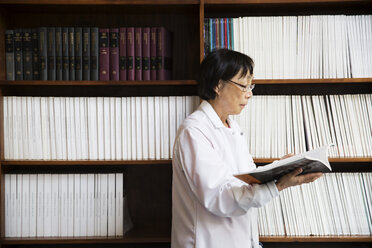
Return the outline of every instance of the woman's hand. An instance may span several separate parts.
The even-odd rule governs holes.
[[[278,189],[278,191],[280,191],[288,187],[299,185],[305,183],[309,183],[314,181],[319,178],[324,174],[320,172],[316,173],[311,173],[303,175],[298,175],[302,173],[302,168],[297,168],[297,169],[286,175],[285,175],[278,179],[279,180],[275,183]]]

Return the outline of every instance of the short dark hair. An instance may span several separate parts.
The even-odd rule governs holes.
[[[229,80],[239,73],[241,70],[241,77],[245,77],[247,74],[252,75],[253,73],[254,62],[250,57],[242,53],[235,51],[227,49],[218,49],[209,53],[204,59],[201,64],[198,79],[198,93],[200,98],[207,100],[215,99],[216,95],[215,89],[218,85],[220,80]]]

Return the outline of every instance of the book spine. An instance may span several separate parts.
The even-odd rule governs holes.
[[[15,80],[15,76],[14,59],[14,40],[13,35],[14,37],[14,31],[12,30],[6,30],[5,35],[5,39],[6,59],[6,76],[7,80]]]
[[[152,27],[150,31],[151,32],[150,47],[150,79],[152,80],[156,80],[157,64],[157,53],[156,55],[157,47],[157,29],[156,27]]]
[[[69,27],[68,29],[69,39],[68,38],[69,42],[69,80],[75,80],[75,28],[73,27]]]
[[[109,29],[107,28],[100,28],[99,31],[99,72],[100,70],[99,79],[102,81],[108,81],[109,79],[109,36],[108,38],[109,33]]]
[[[127,80],[127,54],[126,41],[127,43],[126,34],[126,28],[124,27],[119,29],[120,40],[119,41],[119,54],[120,52],[119,61],[119,76],[120,80]]]
[[[83,77],[82,74],[82,29],[81,27],[77,27],[76,29],[75,27],[75,80],[77,80],[81,81]]]
[[[32,64],[33,72],[33,80],[39,80],[40,78],[40,70],[39,51],[39,34],[38,29],[34,28],[36,29],[32,29],[32,45],[33,57],[32,55],[33,60]]]
[[[109,53],[110,51],[109,58],[110,78],[110,80],[117,81],[119,80],[119,39],[118,41],[119,33],[119,29],[117,28],[111,28],[110,31],[109,46],[110,44]]]
[[[134,53],[135,49],[134,42],[134,28],[132,27],[128,27],[127,30],[127,79],[130,80],[135,80],[134,65]]]
[[[171,67],[172,63],[171,58],[171,50],[170,37],[170,33],[163,27],[159,27],[157,31],[157,63],[158,68],[157,71],[157,79],[160,80],[167,80],[171,79]]]
[[[22,30],[18,29],[14,31],[14,48],[15,66],[15,80],[23,80],[23,66],[22,61],[23,63],[22,54]]]
[[[48,80],[56,80],[56,64],[55,55],[56,57],[55,50],[56,45],[55,42],[55,28],[53,27],[49,27],[47,30],[47,57],[48,65],[47,63],[48,69]]]
[[[82,49],[83,63],[83,80],[90,80],[90,29],[89,27],[87,28],[83,28],[83,45]]]
[[[69,80],[69,44],[68,27],[62,27],[62,80]]]
[[[135,79],[138,80],[142,80],[142,28],[138,28],[140,27],[136,28],[135,27],[134,33],[135,31]]]
[[[62,28],[60,27],[56,27],[55,30],[55,42],[56,64],[56,80],[61,80],[63,79],[62,74]]]
[[[42,27],[40,28],[39,29],[39,50],[40,58],[39,56],[40,66],[40,80],[47,80],[47,74],[48,76],[47,69],[47,29],[46,27]]]
[[[142,76],[143,80],[150,80],[150,28],[147,27],[142,29]]]
[[[32,80],[32,47],[31,30],[29,29],[24,29],[22,41],[23,65],[23,79],[26,80]]]
[[[90,48],[91,49],[90,54],[90,80],[98,80],[99,78],[98,57],[99,59],[99,29],[96,27],[94,27],[90,29],[91,34],[90,45],[91,45]]]

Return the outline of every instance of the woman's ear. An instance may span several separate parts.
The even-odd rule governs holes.
[[[222,84],[221,79],[218,84],[215,88],[214,91],[216,92],[217,96],[219,95],[221,90],[222,90],[223,86],[223,82]]]

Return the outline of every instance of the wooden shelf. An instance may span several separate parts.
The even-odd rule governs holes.
[[[4,245],[21,245],[28,244],[26,245],[47,244],[96,244],[125,243],[170,243],[170,229],[162,227],[152,229],[148,228],[142,229],[135,229],[131,230],[123,236],[115,237],[51,237],[29,238],[3,238],[0,242]]]
[[[12,166],[16,166],[20,165],[22,166],[27,165],[31,166],[36,165],[52,165],[56,166],[63,165],[145,165],[167,164],[171,164],[173,160],[167,159],[163,159],[159,160],[72,160],[74,161],[68,160],[2,160],[1,163],[3,165]],[[352,158],[329,158],[330,163],[336,164],[339,163],[372,163],[372,157],[354,157]],[[254,162],[258,164],[271,163],[280,158],[254,158]]]
[[[5,80],[0,80],[0,86],[7,86],[11,87],[14,86],[33,86],[37,87],[44,86],[90,86],[88,87],[103,86],[111,87],[120,86],[124,87],[127,86],[164,86],[195,85],[197,84],[195,80],[166,80],[136,81],[52,81],[30,80],[32,81],[24,80],[17,80],[13,81]],[[372,78],[371,81],[372,83]]]
[[[205,4],[242,4],[246,5],[251,4],[291,4],[295,3],[296,4],[309,3],[313,4],[320,3],[332,3],[336,4],[345,3],[363,3],[370,2],[370,0],[204,0]]]
[[[121,1],[113,0],[60,0],[56,1],[44,0],[2,0],[1,3],[2,4],[20,5],[18,4],[27,5],[40,5],[44,4],[49,5],[155,5],[153,4],[160,5],[180,5],[195,4],[199,4],[200,0],[158,0],[155,2],[152,0],[119,0]]]
[[[264,79],[255,79],[252,81],[256,84],[283,84],[287,85],[290,84],[353,84],[357,83],[362,84],[366,84],[366,86],[368,86],[372,85],[372,78],[334,78],[330,79]]]
[[[172,80],[162,81],[158,80],[154,81],[28,81],[24,80],[14,81],[0,80],[0,87],[4,96],[53,96],[86,97],[109,96],[113,97],[122,96],[159,96],[196,95],[196,86],[197,84],[195,80]]]
[[[43,244],[94,244],[99,243],[99,244],[122,243],[170,243],[170,234],[166,233],[158,234],[160,233],[144,235],[137,231],[131,231],[123,237],[61,237],[39,238],[4,238],[0,241],[5,245],[22,245],[26,244],[30,245]],[[274,242],[279,243],[306,242],[347,242],[351,243],[358,242],[372,242],[372,236],[298,236],[294,237],[282,236],[260,236],[260,241],[270,243]]]
[[[372,236],[260,236],[259,240],[262,242],[282,242],[286,243],[297,242],[372,242]]]

